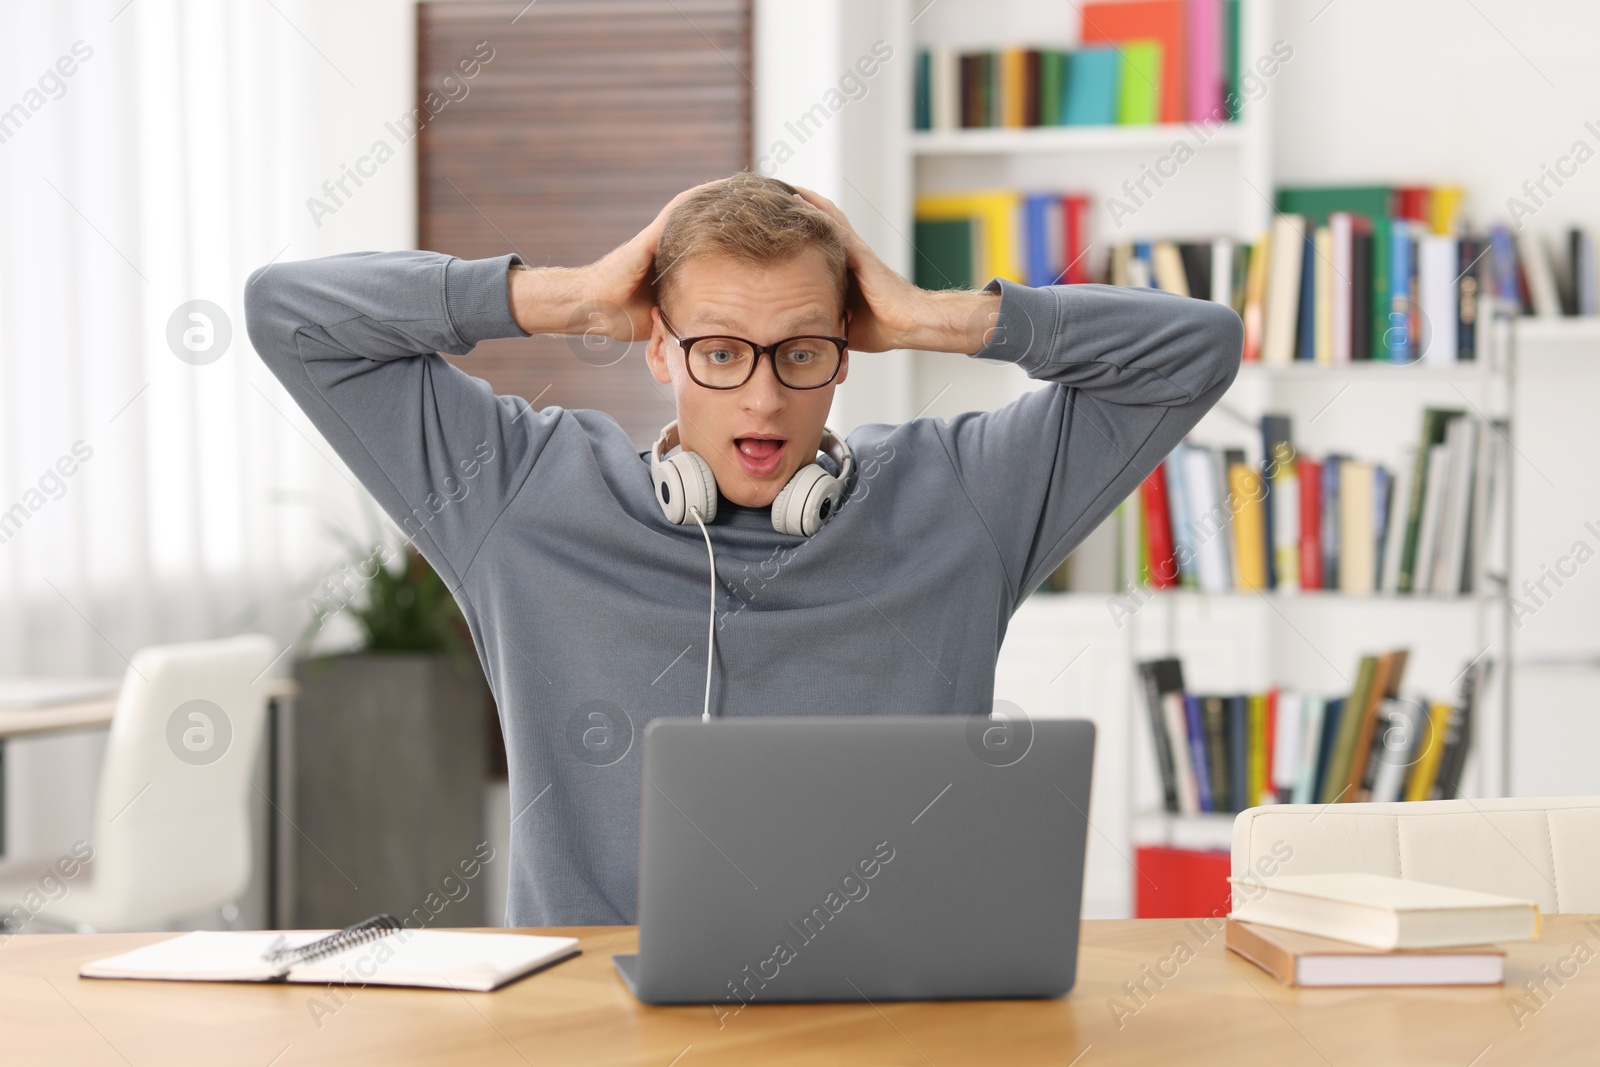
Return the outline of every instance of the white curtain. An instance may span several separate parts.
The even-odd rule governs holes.
[[[317,227],[304,202],[371,142],[370,131],[409,108],[414,84],[411,4],[390,0],[319,4],[286,0],[110,0],[42,4],[2,0],[0,9],[0,447],[0,674],[122,675],[129,655],[143,645],[263,630],[286,646],[308,623],[308,587],[338,564],[342,552],[323,530],[324,517],[364,538],[358,487],[250,350],[241,310],[247,274],[264,263],[369,248],[414,246],[414,161],[399,159],[336,216]],[[95,739],[12,745],[9,761],[10,856],[51,845],[74,825],[86,825]],[[169,344],[169,318],[193,300],[210,301],[222,314],[184,321],[185,328],[232,332],[227,350],[213,361]]]

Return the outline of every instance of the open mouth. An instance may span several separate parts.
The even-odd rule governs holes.
[[[764,435],[734,438],[735,455],[742,469],[752,477],[762,478],[771,476],[781,464],[787,443],[783,438]]]

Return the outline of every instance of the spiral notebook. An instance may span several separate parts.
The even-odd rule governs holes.
[[[435,988],[487,992],[580,952],[578,939],[568,937],[408,929],[391,916],[378,916],[329,935],[316,931],[274,933],[198,931],[182,935],[83,965],[79,975],[92,978],[191,981],[280,981],[317,984],[350,983]]]

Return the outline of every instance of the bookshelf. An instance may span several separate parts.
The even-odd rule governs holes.
[[[1481,703],[1465,787],[1470,795],[1496,795],[1505,789],[1509,619],[1504,592],[1475,576],[1475,593],[1457,596],[1328,593],[1161,591],[1118,625],[1103,593],[1036,594],[1013,617],[997,666],[996,697],[1019,705],[1031,715],[1088,717],[1099,727],[1084,914],[1110,918],[1133,914],[1134,848],[1146,844],[1226,849],[1232,815],[1176,816],[1160,811],[1160,781],[1134,664],[1165,655],[1181,656],[1193,691],[1260,691],[1273,684],[1332,694],[1348,688],[1360,653],[1404,645],[1413,649],[1406,687],[1443,698],[1469,658],[1488,654],[1499,666]],[[1079,15],[1074,5],[1039,5],[1028,0],[888,0],[880,5],[842,9],[845,58],[876,37],[889,41],[901,63],[881,94],[851,117],[841,137],[842,207],[895,270],[911,277],[913,204],[918,194],[996,187],[1087,192],[1093,199],[1089,236],[1097,276],[1111,243],[1138,237],[1253,239],[1270,225],[1274,188],[1270,138],[1273,91],[1246,103],[1238,121],[1202,133],[1189,125],[912,130],[915,57],[920,48],[1073,47]],[[1451,365],[1244,366],[1224,401],[1195,429],[1192,440],[1260,452],[1258,417],[1267,410],[1291,415],[1297,450],[1315,456],[1337,451],[1393,466],[1416,439],[1423,407],[1472,408],[1493,419],[1507,419],[1512,402],[1510,325],[1502,322],[1488,331],[1478,363]],[[872,369],[873,398],[840,398],[836,422],[892,421],[1000,406],[1036,384],[1013,368],[934,353],[887,354]],[[1196,149],[1177,174],[1117,228],[1101,205],[1179,140]],[[1242,0],[1239,49],[1246,60],[1269,53],[1274,39],[1269,3]],[[1531,329],[1600,339],[1600,325],[1540,321]]]

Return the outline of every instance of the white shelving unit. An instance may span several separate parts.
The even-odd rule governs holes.
[[[1274,684],[1332,693],[1348,690],[1360,654],[1403,645],[1412,648],[1406,688],[1446,698],[1467,661],[1482,653],[1506,665],[1508,620],[1504,597],[1478,583],[1479,593],[1463,597],[1164,592],[1118,623],[1102,594],[1033,595],[1012,620],[997,669],[996,698],[1015,702],[1035,716],[1090,717],[1099,729],[1084,910],[1089,918],[1132,915],[1133,848],[1145,842],[1226,848],[1229,815],[1184,819],[1161,812],[1156,765],[1134,667],[1138,659],[1181,655],[1191,690],[1220,692],[1258,691]],[[1097,271],[1113,243],[1138,237],[1229,237],[1252,242],[1269,225],[1274,191],[1270,145],[1272,91],[1245,105],[1240,121],[1210,131],[1184,124],[1135,127],[914,131],[911,127],[915,57],[920,47],[1074,46],[1080,15],[1072,5],[1043,5],[1024,0],[885,0],[877,5],[835,5],[841,69],[880,39],[891,44],[895,56],[871,94],[842,113],[829,150],[837,153],[837,202],[891,268],[911,277],[913,206],[917,193],[995,187],[1088,192],[1093,201],[1088,238]],[[1460,408],[1503,419],[1511,409],[1510,344],[1501,328],[1480,364],[1451,366],[1244,367],[1224,401],[1196,427],[1192,440],[1260,451],[1258,418],[1264,410],[1290,414],[1297,449],[1314,456],[1336,452],[1393,466],[1417,436],[1424,406]],[[1038,384],[1016,369],[946,354],[899,352],[853,360],[851,388],[840,391],[832,421],[840,426],[998,407]],[[1494,796],[1507,788],[1503,670],[1480,710],[1467,781],[1471,793]],[[1106,202],[1181,141],[1194,154],[1118,227]],[[1269,3],[1244,0],[1240,49],[1247,62],[1272,51]],[[1555,332],[1573,327],[1552,322],[1534,328]]]

